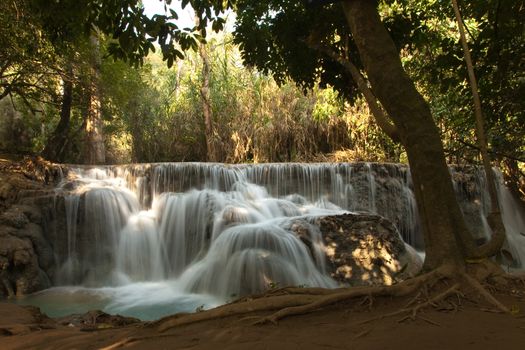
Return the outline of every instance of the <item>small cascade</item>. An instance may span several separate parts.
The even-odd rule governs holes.
[[[115,252],[121,240],[121,231],[127,224],[132,215],[139,212],[140,206],[135,194],[125,186],[121,179],[108,177],[106,173],[98,169],[92,169],[72,181],[66,181],[61,184],[60,189],[66,191],[65,200],[67,231],[67,255],[58,274],[57,282],[61,284],[75,284],[79,283],[98,284],[106,279],[108,274],[108,265],[114,260]]]
[[[520,210],[520,205],[515,197],[510,192],[508,188],[504,184],[501,174],[498,172],[498,179],[500,186],[498,186],[498,197],[501,208],[500,208],[506,232],[507,238],[505,246],[507,250],[511,252],[511,254],[515,261],[513,262],[506,262],[507,266],[519,267],[523,268],[525,265],[525,219],[522,212]]]
[[[489,239],[492,233],[486,218],[491,209],[490,196],[486,184],[486,179],[484,171],[480,168],[476,169],[472,168],[468,170],[451,168],[451,173],[454,180],[454,186],[460,202],[463,213],[469,227],[479,228],[479,230],[471,230],[475,237],[481,241]],[[506,241],[503,248],[512,254],[513,261],[508,261],[507,257],[502,263],[508,267],[521,268],[525,267],[525,217],[516,198],[513,197],[509,190],[505,185],[502,173],[498,169],[494,169],[498,201],[506,233]]]
[[[289,285],[336,287],[337,283],[328,276],[325,264],[325,247],[318,227],[312,224],[317,217],[352,212],[376,213],[389,219],[398,229],[404,241],[420,250],[424,249],[409,169],[404,165],[367,163],[339,164],[277,164],[231,165],[207,163],[161,163],[117,166],[71,168],[56,192],[65,199],[67,245],[57,257],[59,268],[54,281],[60,285],[79,285],[109,294],[126,296],[105,304],[108,310],[123,310],[122,300],[128,300],[127,308],[147,308],[140,293],[158,294],[166,310],[173,310],[166,305],[176,302],[191,306],[178,311],[190,311],[201,304],[208,307],[222,303],[234,297],[260,292],[273,287]],[[469,227],[481,228],[479,239],[486,239],[490,234],[483,217],[489,208],[482,174],[471,167],[468,171],[451,168],[455,189]],[[517,210],[507,189],[500,183],[499,194],[508,235],[508,249],[516,257],[515,267],[523,266],[525,259],[524,219]]]
[[[225,230],[213,243],[205,257],[186,271],[181,278],[182,284],[189,290],[195,292],[205,292],[225,298],[241,296],[263,291],[269,288],[278,286],[301,285],[328,287],[335,287],[337,284],[321,271],[311,258],[305,245],[295,236],[278,224],[279,223],[260,223],[234,226]]]
[[[142,211],[131,216],[119,235],[117,247],[115,267],[117,271],[127,276],[129,280],[136,280],[140,281],[151,280],[153,281],[165,279],[167,275],[164,249],[164,243],[161,237],[158,233],[155,214],[151,211]]]

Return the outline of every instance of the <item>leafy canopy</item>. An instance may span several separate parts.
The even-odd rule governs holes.
[[[109,45],[109,55],[137,66],[144,64],[144,59],[150,52],[155,51],[154,43],[158,42],[167,65],[171,67],[176,59],[184,57],[183,52],[191,48],[196,49],[198,41],[204,40],[206,27],[210,24],[215,31],[223,30],[225,19],[220,16],[221,11],[231,7],[231,1],[222,1],[182,0],[182,9],[189,5],[195,10],[198,24],[191,28],[180,28],[174,21],[178,19],[176,11],[169,9],[169,15],[155,15],[150,18],[145,15],[141,0],[57,0],[53,1],[43,0],[29,0],[33,13],[38,14],[43,27],[54,44],[66,46],[81,36],[88,35],[93,31],[100,31],[116,40]],[[164,0],[167,9],[173,0]]]

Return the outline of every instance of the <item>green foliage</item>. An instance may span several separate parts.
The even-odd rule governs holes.
[[[55,62],[56,56],[53,48],[47,39],[46,35],[35,20],[33,15],[28,11],[26,2],[21,0],[0,1],[0,49],[0,100],[7,96],[18,96],[28,107],[32,107],[31,101],[41,101],[47,96],[55,97],[53,89],[56,85],[54,76],[60,72]]]
[[[318,121],[322,121],[327,120],[336,115],[340,115],[342,110],[344,106],[344,102],[337,94],[333,89],[324,89],[318,92],[318,98],[314,107],[313,114],[313,118]]]
[[[193,49],[205,41],[211,64],[210,88],[216,140],[222,161],[279,161],[323,159],[320,154],[334,153],[337,160],[402,160],[404,155],[375,125],[351,78],[341,65],[313,46],[326,47],[351,60],[358,68],[362,67],[339,3],[311,7],[292,0],[234,1],[184,0],[183,7],[190,5],[197,11],[197,26],[181,29],[174,22],[177,12],[147,18],[140,0],[111,1],[63,0],[12,0],[0,2],[0,58],[0,95],[12,95],[20,120],[33,144],[33,150],[40,150],[58,122],[63,81],[70,78],[75,85],[70,134],[70,161],[75,161],[82,145],[82,126],[86,95],[86,83],[90,78],[90,50],[86,37],[98,32],[103,56],[100,81],[103,114],[112,161],[203,161],[206,150],[200,91],[202,61]],[[477,151],[469,145],[474,144],[472,108],[467,76],[451,6],[448,2],[433,0],[386,0],[378,2],[381,15],[399,50],[406,68],[429,100],[451,162],[476,160]],[[489,129],[491,146],[495,153],[523,159],[525,150],[524,110],[525,78],[523,74],[525,5],[523,0],[461,2]],[[236,29],[232,36],[206,35],[205,27],[219,32],[226,23],[220,12],[232,8],[237,10]],[[72,66],[71,75],[64,73],[68,63]]]
[[[359,102],[360,110],[347,106],[334,89],[321,89],[317,86],[306,93],[289,81],[283,82],[280,87],[272,78],[256,70],[243,67],[240,50],[232,42],[230,35],[209,37],[205,49],[208,53],[211,67],[210,86],[215,141],[220,161],[235,162],[255,162],[323,160],[322,154],[333,153],[340,149],[353,148],[360,151],[338,155],[339,160],[352,160],[387,159],[389,152],[382,148],[384,144],[377,127],[369,127],[369,111]],[[203,115],[200,92],[202,75],[202,61],[198,53],[189,51],[184,61],[180,61],[169,70],[158,53],[148,56],[142,68],[134,68],[120,62],[103,61],[101,83],[103,94],[103,108],[106,121],[106,132],[111,136],[108,142],[113,161],[125,162],[134,161],[148,162],[157,161],[204,161],[206,156]],[[376,153],[369,159],[365,148],[373,149]],[[372,135],[378,136],[382,141],[372,144]]]
[[[355,97],[355,84],[343,67],[332,59],[311,47],[312,43],[329,47],[336,51],[344,54],[353,48],[349,31],[339,4],[335,4],[323,7],[307,7],[302,2],[269,0],[256,2],[247,0],[238,2],[236,29],[234,34],[235,42],[240,45],[244,62],[248,65],[253,65],[266,74],[272,74],[278,83],[283,83],[289,77],[304,89],[312,88],[318,83],[323,88],[329,85],[333,87],[340,93],[350,98]],[[355,63],[359,65],[359,59],[355,54]]]
[[[82,36],[87,37],[94,31],[98,31],[116,40],[109,43],[108,53],[115,58],[127,62],[136,67],[142,65],[146,56],[155,49],[154,43],[158,42],[164,59],[170,68],[176,60],[184,57],[183,51],[197,48],[197,42],[202,40],[205,35],[205,29],[209,23],[215,31],[222,30],[225,21],[220,15],[221,11],[230,8],[232,4],[228,1],[216,1],[186,0],[182,1],[182,9],[188,5],[194,9],[199,20],[197,25],[191,28],[181,28],[174,22],[178,17],[177,13],[171,9],[169,15],[155,15],[151,18],[145,15],[141,0],[56,0],[51,2],[46,0],[27,0],[31,2],[33,13],[38,13],[41,23],[55,45],[68,46]],[[170,4],[172,0],[164,0],[166,5]]]
[[[497,159],[505,155],[515,158],[525,159],[525,103],[522,97],[525,93],[525,81],[523,57],[525,57],[525,25],[522,19],[525,15],[525,2],[521,0],[512,0],[506,1],[493,0],[464,2],[460,4],[463,18],[468,30],[468,38],[478,82],[480,95],[487,124],[490,146]],[[452,156],[457,160],[459,156],[473,162],[478,152],[468,145],[476,144],[472,131],[474,123],[471,92],[467,80],[467,74],[459,41],[459,36],[450,4],[437,1],[404,2],[399,11],[406,18],[419,17],[418,26],[408,33],[407,37],[412,38],[407,47],[406,67],[419,83],[428,96],[431,106],[444,134],[445,141]]]

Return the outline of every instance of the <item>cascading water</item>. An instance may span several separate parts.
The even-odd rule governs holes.
[[[165,163],[87,168],[72,168],[57,190],[58,195],[64,196],[68,242],[62,250],[56,248],[58,269],[55,278],[56,285],[76,285],[76,287],[55,287],[36,296],[55,309],[54,315],[90,308],[103,308],[107,311],[149,319],[180,311],[193,311],[198,307],[212,307],[238,296],[259,292],[276,285],[338,286],[326,273],[323,242],[319,228],[309,224],[315,217],[340,214],[346,211],[360,211],[376,213],[388,218],[396,225],[404,240],[418,249],[423,248],[415,202],[408,168],[402,165],[362,163],[348,164],[279,164],[235,165],[191,163]],[[519,235],[525,227],[523,217],[513,211],[512,198],[504,186],[500,186],[499,193],[508,234],[508,243],[520,266],[525,259],[525,237]],[[481,176],[474,176],[479,183],[475,189],[465,188],[466,182],[452,170],[458,196],[468,220],[482,222],[486,206]],[[292,229],[297,219],[302,220],[312,247],[310,251]],[[65,309],[57,310],[53,296],[59,295],[60,303],[70,305]]]

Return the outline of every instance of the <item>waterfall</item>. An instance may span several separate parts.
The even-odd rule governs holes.
[[[352,212],[376,213],[389,219],[398,229],[404,241],[419,250],[424,249],[416,205],[408,167],[396,164],[358,163],[326,164],[249,164],[232,165],[208,163],[159,163],[93,167],[71,167],[56,192],[64,198],[67,226],[64,253],[57,256],[58,269],[55,278],[57,285],[75,285],[75,293],[97,294],[106,310],[126,313],[130,310],[140,310],[142,317],[153,311],[151,318],[177,311],[191,311],[200,306],[210,307],[243,295],[262,292],[269,288],[290,285],[334,288],[338,284],[328,276],[325,264],[323,241],[318,227],[311,224],[317,217]],[[483,174],[472,167],[468,172],[451,168],[455,189],[468,226],[482,228],[478,239],[485,239],[491,234],[484,216],[489,209]],[[507,235],[507,248],[515,258],[514,268],[525,264],[525,222],[499,175],[498,189]],[[310,252],[295,232],[299,225],[311,244]]]
[[[492,233],[486,218],[491,209],[490,196],[486,184],[485,174],[483,169],[473,169],[469,172],[465,172],[465,169],[458,169],[451,168],[451,173],[454,180],[454,185],[465,217],[469,226],[478,227],[482,229],[471,232],[481,241],[489,239]],[[513,261],[509,261],[506,257],[502,262],[506,267],[523,268],[525,265],[525,218],[519,204],[504,183],[503,176],[499,169],[494,169],[497,186],[497,191],[498,201],[506,233],[506,241],[503,248],[512,254]]]

